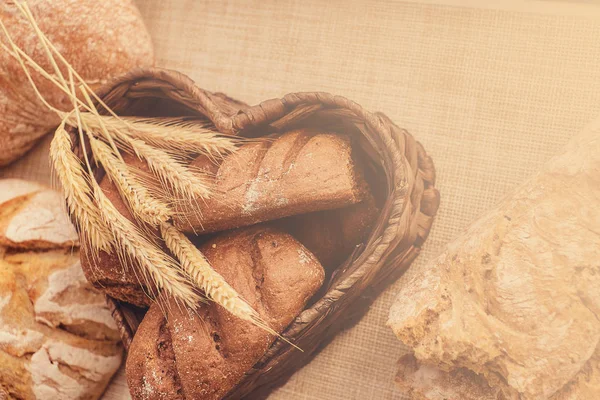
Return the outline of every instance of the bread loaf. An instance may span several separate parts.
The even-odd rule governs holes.
[[[0,398],[31,399],[57,400],[68,399],[98,399],[121,363],[122,351],[117,330],[102,293],[93,289],[86,281],[80,266],[76,237],[65,240],[65,232],[75,232],[63,210],[55,204],[56,197],[62,197],[59,193],[37,184],[18,180],[1,180],[0,185],[0,227],[10,226],[16,232],[26,233],[21,240],[9,235],[11,247],[0,246]],[[32,204],[39,208],[40,213],[36,214]]]
[[[398,297],[390,311],[389,324],[399,339],[412,349],[415,358],[403,358],[399,378],[417,398],[436,400],[451,398],[470,399],[590,399],[599,397],[600,381],[599,343],[600,339],[600,157],[600,123],[596,123],[570,142],[563,154],[549,161],[541,171],[449,245],[444,253],[431,264],[412,269],[401,279]]]
[[[346,136],[312,130],[296,130],[284,134],[272,140],[246,144],[235,153],[229,156],[218,166],[213,164],[203,156],[191,164],[214,175],[214,196],[203,203],[201,214],[194,210],[177,219],[175,225],[187,232],[205,233],[231,229],[299,214],[338,208],[360,202],[364,195],[352,156],[352,149],[349,140]]]
[[[199,305],[196,313],[189,313],[172,303],[167,309],[166,319],[159,305],[153,305],[138,329],[130,348],[126,366],[128,383],[133,399],[220,399],[242,378],[244,374],[267,350],[274,338],[260,328],[234,317],[217,304]],[[269,228],[253,227],[222,234],[202,245],[201,249],[213,266],[260,315],[272,327],[279,333],[293,320],[323,283],[324,270],[314,256],[289,235]]]
[[[153,51],[150,37],[136,8],[131,0],[27,0],[28,4],[41,29],[80,75],[91,84],[98,85],[111,78],[137,67],[153,65]],[[36,96],[20,65],[9,53],[1,49],[0,54],[0,119],[0,166],[10,163],[30,149],[38,139],[58,124],[57,116],[45,107]],[[0,1],[0,18],[18,46],[49,72],[53,72],[52,66],[46,57],[44,48],[37,38],[33,30],[12,1]],[[42,94],[52,106],[65,110],[73,108],[71,101],[51,83],[36,73],[34,78]],[[0,43],[8,44],[4,34],[0,34]]]

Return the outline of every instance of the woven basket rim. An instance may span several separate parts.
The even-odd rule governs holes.
[[[267,391],[276,383],[280,383],[290,375],[289,365],[303,365],[326,342],[350,320],[364,312],[351,313],[350,306],[360,300],[368,305],[384,287],[395,280],[419,253],[420,247],[427,237],[439,205],[439,193],[435,188],[435,169],[431,160],[421,145],[406,131],[397,127],[385,114],[369,112],[353,101],[324,92],[308,92],[290,93],[281,98],[270,99],[251,107],[218,93],[212,93],[197,87],[190,78],[179,72],[158,68],[146,68],[133,70],[108,82],[96,92],[108,105],[127,108],[126,99],[146,96],[157,96],[183,105],[193,112],[206,116],[221,133],[234,134],[257,128],[275,128],[291,120],[301,112],[339,112],[357,126],[367,143],[378,157],[382,170],[386,175],[388,195],[377,222],[367,242],[338,268],[326,293],[310,307],[301,312],[282,334],[298,344],[306,351],[300,356],[291,354],[296,351],[282,340],[276,340],[261,360],[256,363],[234,390],[229,393],[228,398],[238,398],[257,391]],[[126,349],[131,342],[137,326],[129,306],[108,297],[110,308],[120,330]],[[306,350],[302,343],[311,343]],[[81,150],[75,139],[75,149]],[[293,358],[301,361],[289,361]]]

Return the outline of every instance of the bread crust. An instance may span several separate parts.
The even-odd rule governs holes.
[[[28,0],[28,4],[41,30],[86,81],[95,86],[136,67],[151,66],[155,60],[150,36],[137,9],[131,0]],[[0,51],[0,116],[0,149],[0,166],[7,165],[32,148],[39,138],[47,133],[59,123],[57,116],[43,105],[34,92],[18,62],[8,52]],[[0,5],[0,16],[17,45],[22,49],[47,71],[53,71],[42,46],[31,27],[12,1],[2,1]],[[52,106],[65,111],[73,108],[72,103],[59,89],[35,72],[34,79],[42,94]],[[7,44],[3,34],[0,41]]]

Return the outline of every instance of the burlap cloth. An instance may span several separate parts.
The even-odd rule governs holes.
[[[199,86],[214,91],[221,91],[252,104],[293,91],[327,91],[349,97],[368,109],[383,111],[422,142],[435,161],[442,198],[440,213],[418,263],[426,262],[439,252],[444,244],[531,173],[588,122],[600,113],[600,3],[593,1],[539,1],[427,0],[408,2],[355,2],[305,0],[288,3],[269,1],[138,0],[139,5],[155,41],[159,66],[176,69],[194,78]],[[376,301],[367,316],[354,328],[338,336],[316,359],[271,396],[275,399],[306,400],[369,399],[404,399],[394,387],[395,362],[404,351],[385,324],[388,310],[397,288],[392,287]],[[21,176],[49,182],[46,142],[18,165],[1,172],[1,176]],[[125,380],[121,374],[106,394],[104,399],[128,399]]]

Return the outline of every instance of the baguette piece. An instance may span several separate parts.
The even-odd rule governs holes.
[[[364,192],[356,170],[349,138],[338,134],[303,129],[288,132],[270,141],[263,141],[244,145],[235,153],[226,157],[219,166],[215,166],[205,157],[200,157],[191,165],[214,174],[214,196],[202,203],[201,213],[191,210],[175,220],[177,228],[187,232],[208,233],[241,227],[294,215],[338,208],[357,203],[363,199]]]
[[[169,398],[200,399],[220,399],[242,378],[244,374],[265,352],[275,337],[250,323],[238,319],[214,303],[200,305],[195,313],[189,313],[173,303],[167,310],[167,318],[163,314],[159,305],[153,305],[141,324],[132,342],[126,367],[128,383],[133,399],[147,400]],[[254,227],[221,234],[200,247],[211,264],[272,328],[279,332],[289,325],[323,283],[325,272],[315,257],[291,236],[271,228]]]
[[[600,341],[600,209],[600,123],[596,123],[570,142],[564,153],[548,162],[542,170],[502,203],[480,219],[448,246],[445,252],[430,265],[411,269],[401,280],[400,292],[390,311],[388,323],[399,339],[411,348],[420,367],[400,377],[409,385],[424,368],[436,369],[450,375],[442,378],[445,383],[458,385],[455,374],[462,370],[476,375],[479,389],[496,390],[500,399],[544,399],[591,398],[566,395],[567,391],[585,393],[585,387],[599,387],[600,366],[595,355]],[[430,379],[421,392],[424,397],[432,400],[445,398],[439,380]],[[461,399],[476,399],[480,397],[462,395]]]

